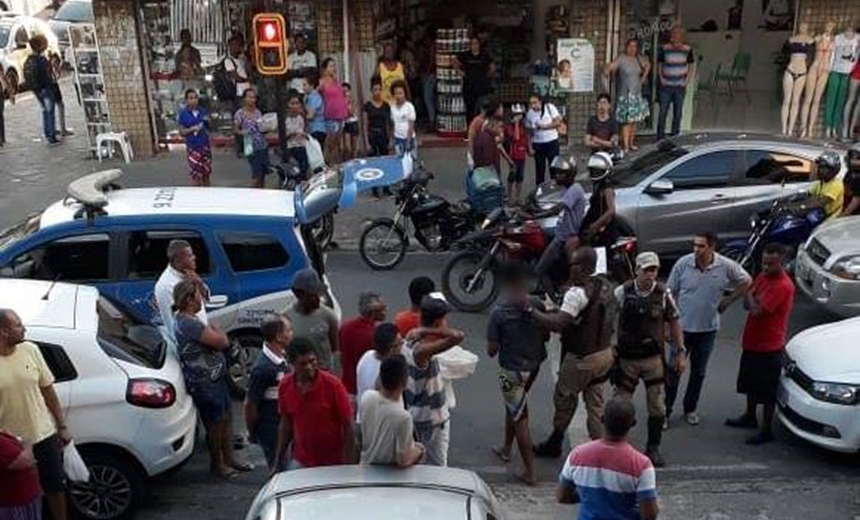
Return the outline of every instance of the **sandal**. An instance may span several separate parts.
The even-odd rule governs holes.
[[[526,475],[523,473],[519,473],[515,476],[519,481],[531,487],[537,485],[537,479]]]

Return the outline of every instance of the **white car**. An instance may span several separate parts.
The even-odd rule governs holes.
[[[29,39],[38,34],[45,36],[48,42],[47,54],[61,55],[57,37],[46,21],[32,17],[14,13],[0,13],[0,57],[4,58],[8,65],[7,78],[12,86],[16,88],[24,83],[24,64],[31,51],[29,44]]]
[[[860,216],[851,216],[829,220],[816,229],[799,252],[796,264],[797,285],[816,305],[843,317],[851,317],[860,315]]]
[[[91,473],[91,481],[86,485],[74,484],[69,491],[69,501],[73,511],[83,518],[109,520],[128,517],[142,498],[146,479],[177,467],[192,455],[197,421],[196,411],[186,389],[178,360],[170,354],[158,331],[150,326],[137,325],[94,288],[81,285],[30,280],[0,279],[0,308],[9,308],[19,314],[27,330],[26,339],[37,344],[56,379],[55,388],[66,415],[71,434]]]
[[[808,329],[796,335],[787,345],[785,364],[778,394],[778,415],[783,425],[796,435],[812,443],[834,451],[853,453],[860,451],[860,343],[857,339],[860,335],[860,318],[853,318]]]

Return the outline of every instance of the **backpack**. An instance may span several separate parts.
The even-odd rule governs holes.
[[[226,57],[215,67],[213,74],[213,86],[217,95],[219,100],[224,101],[231,101],[236,99],[236,82],[227,69],[225,65],[227,59],[233,60],[234,70],[236,69],[236,65],[232,58]]]
[[[26,58],[23,68],[24,90],[33,90],[35,93],[45,87],[39,84],[38,73],[39,64],[37,55],[32,54]]]

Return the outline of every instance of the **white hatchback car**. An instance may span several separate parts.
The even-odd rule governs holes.
[[[860,333],[860,318],[853,318],[808,329],[794,336],[787,345],[784,369],[778,394],[778,415],[783,425],[796,435],[812,443],[834,451],[853,453],[860,451],[860,342],[856,341]]]
[[[129,517],[142,497],[146,479],[177,467],[191,456],[195,440],[196,410],[186,391],[178,360],[170,354],[158,331],[150,326],[138,325],[92,287],[44,281],[0,279],[0,308],[14,309],[27,329],[26,339],[37,344],[56,379],[55,388],[66,414],[70,431],[91,473],[91,481],[85,485],[73,485],[69,493],[71,507],[80,517],[104,520]]]

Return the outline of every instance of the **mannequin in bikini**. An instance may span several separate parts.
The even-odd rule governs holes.
[[[829,69],[833,44],[833,40],[836,24],[832,22],[828,22],[823,33],[815,37],[815,58],[808,72],[806,83],[801,116],[802,137],[807,138],[812,137],[819,115],[821,101],[825,91],[829,74]]]
[[[790,55],[790,60],[783,77],[783,85],[784,95],[781,113],[782,131],[783,135],[792,135],[800,107],[800,99],[807,81],[807,74],[809,66],[809,55],[813,51],[814,41],[809,32],[809,27],[807,23],[801,23],[798,34],[788,40]]]

